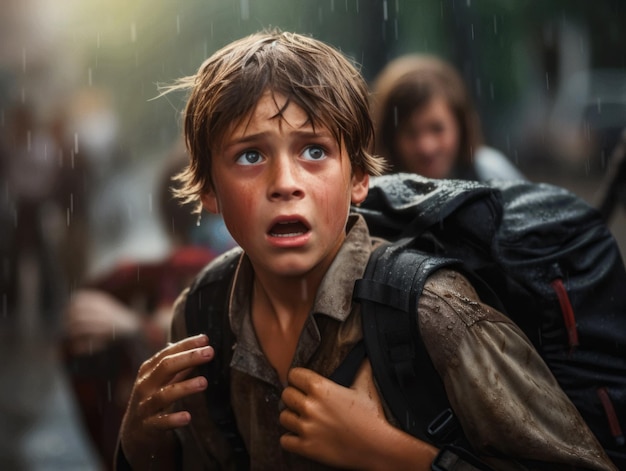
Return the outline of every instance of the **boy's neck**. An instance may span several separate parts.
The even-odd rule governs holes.
[[[306,318],[312,308],[317,290],[321,282],[321,278],[311,276],[303,277],[284,277],[278,278],[272,277],[268,279],[255,275],[253,287],[253,315],[255,306],[262,307],[266,313],[275,317],[275,321],[285,330],[289,329],[289,324],[294,322],[298,323],[297,319]]]
[[[294,357],[300,335],[311,310],[320,280],[312,281],[310,277],[292,278],[272,278],[268,281],[255,276],[251,308],[251,318],[259,345],[268,361],[276,371],[281,383],[286,384],[286,378]]]

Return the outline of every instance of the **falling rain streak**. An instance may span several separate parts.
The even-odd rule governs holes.
[[[249,0],[240,0],[241,15],[241,19],[244,20],[248,20],[250,17],[250,5]]]
[[[192,71],[225,41],[267,26],[305,32],[338,46],[355,59],[372,78],[388,58],[408,50],[453,56],[468,74],[466,79],[484,113],[486,136],[516,164],[529,165],[527,143],[534,144],[532,162],[538,157],[537,147],[555,141],[555,121],[577,118],[574,113],[551,113],[565,82],[576,70],[593,70],[601,61],[624,77],[623,55],[625,2],[598,0],[597,8],[569,7],[567,0],[548,2],[475,2],[468,0],[402,0],[402,17],[399,0],[365,1],[361,10],[359,0],[336,0],[255,2],[254,12],[250,0],[216,0],[188,2],[85,2],[71,12],[54,0],[35,0],[34,4],[50,4],[55,11],[45,22],[32,21],[36,43],[22,36],[9,47],[0,27],[0,48],[11,53],[11,70],[0,75],[0,81],[17,107],[29,107],[42,98],[48,100],[33,122],[25,123],[21,134],[11,137],[22,155],[45,169],[77,179],[82,187],[63,186],[63,194],[53,202],[54,230],[70,233],[62,224],[64,211],[67,228],[83,230],[84,210],[108,208],[106,220],[115,220],[105,237],[94,233],[94,244],[118,240],[140,228],[142,245],[154,235],[141,226],[146,218],[146,206],[151,217],[159,216],[159,195],[133,184],[111,185],[127,155],[139,168],[154,164],[153,156],[161,156],[170,136],[178,136],[178,114],[156,109],[163,101],[151,101],[144,111],[145,97],[153,98],[156,83],[169,82]],[[594,89],[591,79],[576,93],[593,119],[576,121],[575,142],[582,157],[568,156],[567,164],[580,175],[585,191],[596,183],[599,163],[604,170],[610,162],[610,148],[591,153],[602,139],[595,122],[615,120],[615,95],[624,79],[615,86],[609,84],[607,93]],[[105,125],[94,131],[79,120],[90,105],[64,93],[75,84],[91,95],[110,90],[119,130],[106,147],[97,147]],[[12,180],[0,179],[0,202],[6,211],[6,226],[22,229],[28,222],[27,213],[13,201]],[[79,119],[63,123],[63,142],[54,143],[41,123],[57,111],[57,100]],[[93,184],[87,164],[96,166],[102,178],[93,189],[97,205],[85,199],[85,187]],[[0,107],[0,132],[10,130],[15,116],[6,101]],[[0,292],[0,317],[11,318],[15,308],[11,297]],[[102,382],[99,389],[104,400],[113,401],[115,382]],[[49,35],[48,25],[58,20],[62,24],[60,44]],[[27,0],[23,2],[3,2],[3,16],[15,5],[34,3]],[[304,282],[300,285],[302,299],[315,296]],[[619,237],[624,238],[623,215],[619,214]],[[76,63],[71,56],[77,48],[85,49]],[[398,108],[392,109],[393,126],[398,126]],[[64,423],[58,438],[73,426]],[[160,139],[154,139],[155,130],[165,130]],[[576,189],[579,181],[562,180]],[[561,154],[552,148],[540,154]],[[96,343],[88,347],[97,355]],[[379,41],[381,21],[384,40]],[[528,108],[536,102],[544,107]],[[534,122],[521,121],[528,115]],[[531,92],[534,99],[523,101]],[[59,109],[58,118],[68,111]],[[119,200],[109,194],[119,192]]]

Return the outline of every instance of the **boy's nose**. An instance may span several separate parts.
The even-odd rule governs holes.
[[[302,175],[298,168],[297,164],[290,159],[286,158],[275,160],[272,166],[271,179],[270,184],[268,189],[270,198],[275,199],[286,199],[296,197],[301,197],[304,193],[302,185]]]

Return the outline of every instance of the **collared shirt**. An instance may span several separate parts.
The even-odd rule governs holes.
[[[419,302],[419,327],[429,354],[445,385],[450,402],[475,446],[480,450],[529,459],[568,464],[600,470],[612,469],[601,448],[526,337],[508,318],[481,302],[469,282],[457,272],[444,269],[429,277]],[[231,295],[229,317],[236,338],[231,365],[231,400],[238,427],[251,457],[251,470],[319,470],[331,468],[282,450],[278,440],[285,431],[278,422],[282,405],[280,398],[284,386],[263,354],[255,334],[250,313],[250,296],[253,280],[252,266],[244,253],[237,269]],[[312,310],[303,328],[292,363],[293,367],[302,366],[329,377],[362,335],[359,306],[352,301],[353,282],[362,276],[374,243],[361,216],[351,216],[346,240],[328,270],[316,294]],[[182,446],[183,470],[212,469],[216,462],[226,463],[228,459],[227,444],[209,417],[205,397],[199,393],[184,400],[181,405],[191,412],[193,422],[178,433]],[[177,303],[172,329],[172,340],[178,340],[186,335],[183,309],[186,292]],[[492,462],[500,469],[523,469],[512,463]]]

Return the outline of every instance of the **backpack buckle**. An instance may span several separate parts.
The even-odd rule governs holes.
[[[460,426],[456,417],[451,408],[447,408],[436,417],[428,426],[426,430],[427,436],[432,439],[434,443],[448,443],[452,442],[454,437],[459,433]]]

